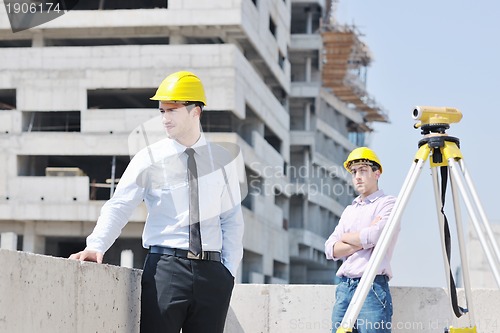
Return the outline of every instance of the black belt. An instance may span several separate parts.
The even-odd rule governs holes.
[[[202,251],[202,253],[197,256],[187,250],[172,248],[165,247],[161,246],[150,246],[149,252],[153,254],[165,254],[175,256],[181,258],[193,259],[198,260],[205,260],[216,261],[221,262],[221,253],[214,251]]]
[[[358,281],[362,278],[358,277],[351,278],[343,276],[339,278],[341,282],[346,282],[349,284],[353,283],[354,282],[360,282]],[[374,279],[374,282],[381,283],[387,282],[389,279],[387,275],[376,275]]]

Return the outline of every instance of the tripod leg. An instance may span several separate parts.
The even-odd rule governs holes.
[[[469,193],[465,185],[464,176],[459,170],[457,162],[451,157],[448,161],[450,167],[450,171],[460,190],[463,196],[463,199],[468,211],[477,234],[487,258],[493,273],[495,279],[498,286],[500,287],[500,274],[498,270],[498,266],[481,229],[478,218],[474,209],[473,203],[475,204],[478,210],[482,210],[479,200],[474,201],[469,197]],[[483,224],[486,225],[488,220],[484,217]],[[472,198],[477,199],[477,196]],[[495,244],[494,239],[493,240],[493,244]]]
[[[467,254],[465,248],[465,241],[463,229],[462,217],[460,208],[459,197],[456,191],[456,187],[454,178],[450,178],[450,182],[452,193],[455,216],[459,246],[460,255],[462,268],[462,275],[464,282],[464,287],[469,319],[470,325],[471,327],[475,327],[475,320],[473,308],[473,303],[470,280],[468,264],[467,258]]]
[[[447,286],[450,286],[450,275],[446,273],[451,271],[450,263],[447,261],[448,256],[445,244],[445,224],[444,215],[440,213],[442,207],[441,198],[441,191],[439,183],[437,171],[437,167],[432,167],[431,172],[435,197],[437,211],[441,243],[442,245],[444,265],[446,274],[445,274],[447,281]]]
[[[402,214],[423,166],[425,159],[417,159],[413,163],[407,176],[386,224],[375,247],[366,269],[361,278],[357,288],[343,318],[340,326],[337,330],[336,333],[352,332],[352,329],[362,307],[376,275],[377,270],[384,257],[394,233],[397,229]],[[428,154],[424,153],[424,158],[427,158]],[[424,149],[428,149],[428,146],[423,148]]]
[[[500,264],[500,250],[497,243],[496,243],[494,235],[489,223],[483,208],[478,197],[477,192],[470,176],[465,166],[465,162],[462,158],[459,162],[461,169],[465,179],[465,181],[468,186],[473,200],[476,202],[478,211],[484,224],[485,229],[490,241],[499,264]]]

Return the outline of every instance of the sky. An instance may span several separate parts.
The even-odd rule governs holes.
[[[403,1],[395,0],[363,1],[359,0],[339,0],[335,14],[336,22],[356,25],[374,58],[367,75],[367,91],[389,113],[390,124],[374,123],[369,145],[376,151],[383,165],[384,171],[379,184],[386,193],[398,195],[412,164],[422,135],[413,126],[412,109],[418,105],[445,106],[459,108],[464,115],[460,123],[452,124],[447,134],[460,139],[460,147],[466,167],[472,178],[482,205],[491,224],[500,222],[500,210],[496,208],[499,179],[495,172],[500,164],[499,149],[497,145],[500,138],[500,110],[498,98],[500,94],[500,2],[493,0],[468,1],[436,0]],[[398,286],[447,287],[429,162],[427,161],[405,208],[401,220],[401,229],[392,262],[394,276],[390,285]],[[452,198],[446,201],[445,210],[451,223],[452,235],[452,264],[455,268],[459,263],[459,258]],[[469,221],[466,208],[463,202],[460,206],[464,221]]]

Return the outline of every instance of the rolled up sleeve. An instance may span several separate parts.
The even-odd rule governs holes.
[[[340,241],[343,233],[345,233],[345,223],[344,225],[345,215],[349,215],[349,206],[344,212],[341,217],[338,224],[335,228],[333,232],[326,241],[325,244],[325,253],[326,259],[336,261],[342,259],[343,261],[346,257],[340,257],[338,258],[334,257],[333,249],[336,242]]]

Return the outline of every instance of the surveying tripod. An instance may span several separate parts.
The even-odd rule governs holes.
[[[445,270],[450,273],[446,275],[450,294],[452,308],[457,318],[466,313],[469,317],[470,326],[465,328],[446,327],[444,333],[477,333],[472,304],[472,297],[461,217],[456,186],[461,194],[468,211],[471,220],[492,270],[496,283],[500,288],[500,252],[492,231],[478,197],[476,190],[468,173],[459,146],[459,139],[446,135],[446,130],[450,127],[450,123],[459,122],[463,116],[458,109],[445,107],[416,107],[413,111],[413,117],[417,122],[414,128],[421,128],[424,138],[419,141],[419,148],[383,231],[361,278],[359,284],[347,309],[337,333],[351,332],[376,275],[377,270],[385,255],[393,235],[397,231],[401,216],[426,160],[431,156],[430,162],[442,244]],[[455,285],[450,265],[450,241],[448,223],[444,210],[444,206],[447,178],[449,174],[454,207],[466,302],[468,308],[461,308],[458,304]],[[439,166],[441,170],[442,186],[440,191],[437,170]]]

